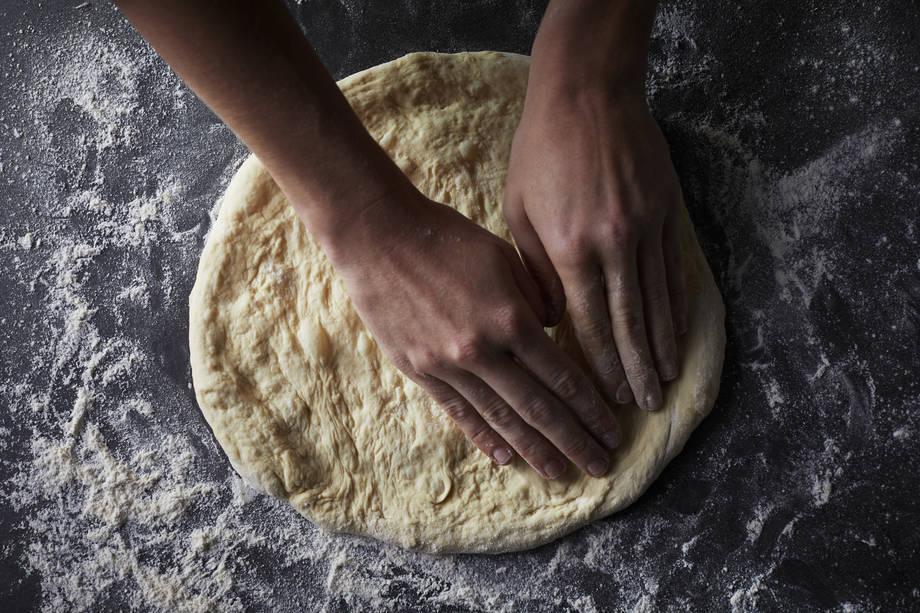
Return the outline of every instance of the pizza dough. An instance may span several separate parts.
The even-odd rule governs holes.
[[[690,326],[682,351],[682,375],[665,388],[664,409],[649,414],[631,405],[615,409],[625,435],[606,478],[591,478],[570,467],[564,479],[548,483],[518,457],[510,466],[497,467],[464,437],[431,399],[387,360],[356,314],[340,280],[261,163],[250,156],[231,182],[204,250],[190,301],[190,346],[194,383],[199,405],[234,468],[253,486],[288,500],[296,510],[325,529],[369,535],[404,547],[443,552],[500,552],[537,546],[633,503],[681,449],[693,429],[710,410],[717,395],[724,351],[724,307],[685,211],[682,242],[690,301]],[[511,241],[500,211],[511,140],[521,113],[529,63],[527,57],[487,52],[455,55],[416,53],[343,79],[339,84],[365,125],[420,190],[432,199],[450,204],[489,230]],[[568,322],[551,331],[556,340],[577,354]]]

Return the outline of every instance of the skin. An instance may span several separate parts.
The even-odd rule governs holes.
[[[549,315],[547,323],[555,323],[566,305],[596,381],[609,399],[624,403],[634,400],[644,409],[655,410],[662,404],[661,382],[678,377],[677,336],[687,330],[687,307],[678,236],[682,196],[666,142],[645,101],[644,82],[648,40],[656,2],[568,1],[551,2],[534,43],[525,109],[512,146],[504,212],[523,257],[540,288]]]
[[[543,324],[560,317],[567,294],[579,334],[589,352],[632,357],[618,361],[637,374],[634,388],[643,394],[654,378],[651,356],[666,362],[674,357],[653,341],[653,354],[636,339],[647,327],[663,337],[657,309],[644,306],[645,295],[628,272],[654,280],[662,267],[643,265],[641,253],[668,252],[662,245],[668,209],[676,205],[643,182],[660,182],[659,172],[641,170],[650,159],[656,169],[670,168],[665,144],[639,96],[627,110],[605,108],[607,102],[626,102],[596,94],[570,95],[565,88],[589,82],[589,65],[585,63],[581,81],[566,83],[551,75],[580,52],[562,33],[580,23],[562,18],[607,19],[607,30],[598,25],[595,41],[632,31],[622,44],[640,50],[615,62],[633,65],[630,74],[643,72],[648,31],[633,33],[639,16],[650,23],[655,5],[639,0],[621,2],[635,12],[605,14],[602,2],[551,3],[536,41],[525,115],[516,134],[505,211],[528,267],[512,246],[445,206],[428,199],[416,190],[366,131],[280,0],[121,0],[115,3],[165,60],[263,162],[342,277],[359,315],[394,364],[431,394],[473,443],[500,465],[510,462],[516,452],[548,480],[563,475],[568,461],[594,477],[609,469],[609,451],[620,442],[620,430],[608,404],[589,378],[545,335]],[[629,225],[630,251],[616,248],[617,233],[588,234],[598,228],[619,229]],[[558,112],[578,134],[564,134],[546,118]],[[611,313],[621,313],[603,335],[597,320],[608,320]],[[594,215],[613,215],[614,223],[590,223]],[[588,289],[610,286],[610,279],[620,279],[620,284],[603,294]],[[617,376],[602,370],[603,390]],[[650,145],[642,140],[651,133],[661,140]],[[567,258],[570,246],[585,257]],[[545,143],[558,143],[565,148],[553,152]],[[571,177],[596,177],[573,185]],[[608,145],[621,152],[597,152]],[[530,186],[538,178],[543,192]],[[600,138],[597,129],[614,132]],[[565,223],[559,223],[563,203]]]

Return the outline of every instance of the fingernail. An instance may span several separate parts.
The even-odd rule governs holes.
[[[669,363],[664,365],[662,369],[661,377],[663,381],[671,381],[677,378],[678,374],[678,369],[675,363]]]
[[[547,462],[543,468],[543,472],[546,478],[552,480],[561,476],[564,470],[562,463],[555,459]]]
[[[595,477],[601,477],[606,473],[609,465],[609,460],[597,458],[588,463],[587,470],[589,474]]]
[[[607,448],[612,449],[616,448],[620,444],[621,438],[620,434],[618,430],[610,430],[604,433],[603,433],[601,437],[603,442]]]
[[[504,465],[508,463],[511,459],[511,452],[504,448],[497,448],[493,453],[493,457],[496,462],[500,465]]]
[[[656,410],[660,407],[661,401],[661,392],[656,384],[647,394],[644,409],[650,411]]]
[[[633,395],[631,390],[627,382],[623,382],[619,387],[616,393],[616,399],[618,403],[624,404],[628,403],[633,400]]]

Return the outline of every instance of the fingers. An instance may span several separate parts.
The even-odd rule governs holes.
[[[470,372],[458,370],[445,375],[447,381],[471,403],[490,427],[512,446],[522,458],[546,479],[556,479],[564,473],[565,469],[564,457],[557,448],[535,429],[525,422],[520,415],[485,382]]]
[[[614,339],[602,272],[599,267],[592,266],[569,270],[565,269],[563,273],[570,297],[568,301],[569,311],[577,338],[593,373],[608,397],[620,403],[627,403],[634,399],[622,367]]]
[[[415,373],[411,378],[430,394],[464,434],[486,455],[492,459],[496,464],[503,465],[509,464],[513,457],[512,448],[480,415],[468,402],[449,385],[435,377],[419,373]]]
[[[608,452],[591,436],[559,399],[510,357],[502,356],[490,362],[482,364],[474,373],[511,407],[519,418],[534,430],[538,432],[582,470],[595,477],[601,476],[608,470],[610,460]],[[495,422],[494,415],[483,413],[483,417],[526,458],[530,447],[543,438],[527,436],[527,430],[505,431],[500,420]],[[563,473],[556,459],[551,456],[545,459],[540,457],[534,467],[551,479]]]
[[[574,411],[582,425],[599,441],[610,449],[617,447],[621,440],[621,431],[613,414],[598,392],[590,379],[560,349],[553,340],[541,333],[511,349],[540,382],[566,406]],[[608,336],[608,344],[612,345],[612,337]]]
[[[670,381],[676,378],[678,374],[677,352],[663,252],[661,241],[652,239],[641,243],[639,247],[639,271],[645,319],[649,344],[660,381]]]
[[[667,281],[674,331],[679,335],[685,334],[688,327],[688,307],[686,287],[680,243],[680,216],[676,212],[667,219],[664,230],[663,245]]]
[[[554,479],[564,474],[566,456],[582,470],[593,476],[602,476],[609,469],[610,457],[598,440],[610,449],[619,445],[621,434],[617,422],[592,383],[543,331],[533,314],[522,308],[516,325],[504,324],[503,340],[458,345],[450,360],[423,359],[409,360],[432,374],[426,375],[415,369],[413,378],[429,391],[468,437],[497,463],[505,463],[511,459],[510,446],[546,479]]]
[[[662,395],[657,373],[653,365],[653,357],[649,346],[643,307],[643,296],[640,288],[639,273],[634,252],[628,252],[617,258],[611,257],[605,266],[607,297],[610,316],[613,323],[613,333],[625,373],[638,405],[645,410],[655,410],[661,405]]]
[[[565,309],[565,296],[562,283],[538,235],[524,213],[522,206],[508,207],[504,209],[507,223],[513,235],[527,269],[539,289],[540,295],[545,306],[544,317],[541,318],[544,326],[556,326],[561,319]]]

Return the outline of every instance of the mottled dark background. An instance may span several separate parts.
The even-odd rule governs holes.
[[[347,542],[352,559],[377,561],[352,574],[387,587],[375,600],[333,590],[331,553],[298,564],[279,562],[269,546],[241,552],[229,593],[240,610],[391,610],[830,611],[920,611],[920,508],[917,473],[920,456],[920,196],[920,129],[920,6],[896,0],[816,2],[700,0],[662,3],[651,46],[649,98],[671,144],[691,215],[726,302],[728,343],[721,393],[713,411],[651,489],[632,507],[555,543],[524,554],[438,558],[389,551],[383,564],[378,543],[350,537],[311,536],[312,542]],[[187,297],[208,223],[208,212],[246,151],[206,108],[174,81],[109,3],[6,1],[0,7],[0,217],[5,247],[0,250],[1,374],[8,393],[17,382],[55,390],[48,398],[65,422],[75,395],[57,380],[68,366],[43,371],[34,360],[47,313],[43,291],[28,282],[44,270],[56,235],[90,236],[97,224],[91,217],[56,218],[53,206],[103,175],[106,198],[123,202],[152,191],[165,171],[184,178],[172,229],[193,231],[192,244],[166,241],[133,250],[105,249],[83,273],[84,291],[102,305],[113,299],[126,269],[150,281],[149,303],[116,320],[100,309],[92,321],[102,335],[120,333],[149,348],[153,359],[124,386],[124,394],[143,388],[156,405],[155,427],[138,422],[135,427],[199,433],[202,472],[226,480],[230,468],[214,443],[188,388]],[[377,2],[308,0],[292,7],[319,53],[337,78],[413,51],[499,50],[527,53],[544,7],[542,2],[478,0]],[[144,112],[121,117],[135,137],[107,148],[79,149],[80,133],[97,134],[98,120],[63,98],[29,93],[35,76],[73,61],[56,41],[85,37],[90,45],[103,40],[146,60],[137,89]],[[50,605],[41,577],[23,561],[24,551],[43,536],[27,523],[28,508],[10,503],[8,490],[0,510],[0,611],[29,611]],[[8,395],[0,400],[4,438],[0,478],[7,483],[30,462],[29,433],[52,422],[25,417]],[[99,594],[92,610],[122,610],[134,588],[130,573]],[[249,502],[253,522],[303,522],[278,503]],[[34,249],[19,254],[15,241],[29,231],[44,240]],[[182,520],[193,527],[214,510],[191,505]],[[490,599],[452,595],[463,577],[464,590],[489,589]],[[28,128],[38,119],[47,128],[41,139]],[[179,95],[187,102],[180,108],[163,102]],[[174,605],[147,603],[143,610],[172,609]]]

